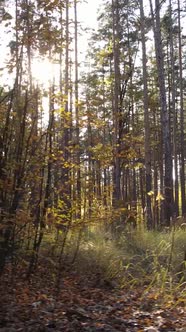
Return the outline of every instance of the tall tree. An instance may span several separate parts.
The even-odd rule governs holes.
[[[183,85],[183,74],[182,53],[182,42],[181,21],[181,14],[180,16],[181,11],[180,4],[180,0],[177,1],[178,19],[178,33],[179,53],[179,74],[180,102],[180,167],[181,165],[180,170],[181,192],[182,211],[182,215],[186,215],[186,206],[185,185],[185,138],[184,127],[185,121],[184,112],[184,106]]]
[[[150,193],[152,189],[152,185],[151,162],[151,157],[150,136],[150,129],[149,112],[148,91],[147,62],[146,48],[145,33],[145,19],[143,5],[143,0],[140,0],[140,5],[141,31],[142,51],[143,73],[143,94],[144,112],[144,116],[145,138],[145,163],[146,185],[146,193],[147,215],[147,225],[149,229],[153,227],[152,218],[151,201],[151,197]]]
[[[152,5],[152,1],[150,0],[151,12],[154,22],[154,31],[155,47],[157,67],[158,77],[159,91],[161,112],[162,130],[163,143],[164,169],[164,193],[165,197],[164,204],[164,216],[165,222],[168,226],[170,224],[170,220],[173,214],[173,197],[172,188],[173,184],[172,173],[172,154],[170,133],[169,120],[169,114],[167,106],[166,93],[165,83],[164,62],[164,57],[162,43],[161,25],[160,16],[160,10],[161,6],[159,0],[155,0],[155,15],[153,14]]]
[[[120,127],[122,119],[121,118],[121,112],[119,103],[120,89],[120,65],[119,42],[120,38],[119,33],[119,5],[118,0],[112,0],[112,11],[113,33],[113,45],[114,67],[114,94],[113,109],[114,131],[114,168],[113,183],[114,187],[114,191],[113,195],[114,203],[120,199],[121,191],[120,185],[121,173],[121,169],[119,153],[120,153],[121,133],[121,129]]]
[[[80,127],[79,120],[79,87],[78,62],[78,28],[77,7],[77,0],[74,0],[74,24],[75,36],[74,40],[75,44],[75,111],[76,131],[76,137],[75,139],[76,147],[77,161],[76,159],[77,169],[77,185],[76,183],[77,189],[76,187],[77,193],[76,192],[77,201],[77,217],[81,217],[81,182],[80,161],[80,130],[79,125]]]

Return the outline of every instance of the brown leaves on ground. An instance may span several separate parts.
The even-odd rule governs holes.
[[[80,331],[95,332],[140,332],[144,331],[149,332],[186,332],[186,317],[183,305],[179,307],[169,304],[163,306],[152,292],[145,295],[143,290],[139,289],[131,291],[113,289],[106,284],[98,287],[95,283],[96,278],[81,277],[72,272],[63,276],[60,287],[56,292],[55,279],[48,275],[44,270],[41,269],[35,274],[29,284],[21,274],[17,274],[13,278],[8,271],[2,277],[0,288],[0,331],[5,332],[47,332],[51,331],[76,332]]]

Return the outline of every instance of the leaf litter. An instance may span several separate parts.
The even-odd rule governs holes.
[[[75,332],[81,331],[88,332],[173,332],[186,332],[186,314],[183,302],[178,306],[165,305],[152,291],[144,295],[144,289],[138,288],[132,290],[112,288],[95,285],[94,275],[92,278],[69,272],[64,275],[60,286],[57,291],[54,278],[47,276],[46,272],[42,270],[35,273],[34,277],[28,282],[21,273],[16,274],[13,279],[8,270],[1,276],[0,291],[0,332],[48,332],[52,331]]]

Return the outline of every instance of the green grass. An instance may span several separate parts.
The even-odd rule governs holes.
[[[96,285],[108,285],[120,288],[129,288],[140,287],[146,291],[154,289],[160,294],[166,295],[166,297],[176,298],[176,303],[180,301],[186,301],[186,268],[184,260],[184,256],[186,251],[186,231],[178,229],[167,232],[140,230],[122,231],[119,235],[113,234],[102,225],[86,227],[81,231],[76,229],[69,231],[65,244],[61,262],[64,269],[67,267],[69,271],[74,271],[79,274],[89,276],[97,280]],[[64,233],[60,234],[57,243],[55,235],[49,231],[44,237],[39,257],[41,261],[45,261],[51,266],[51,270],[57,273],[60,253],[63,245]]]
[[[113,284],[119,287],[132,287],[139,286],[149,288],[155,287],[162,293],[171,293],[178,292],[185,296],[186,274],[186,267],[184,267],[184,253],[186,250],[186,231],[178,230],[166,233],[153,231],[140,230],[136,231],[123,233],[120,237],[116,238],[110,233],[92,226],[91,229],[84,231],[80,243],[77,257],[73,266],[79,274],[84,274],[97,275],[98,279],[98,285],[104,282]],[[73,258],[74,253],[77,247],[78,236],[74,234],[70,234],[65,251],[65,254],[69,261]]]

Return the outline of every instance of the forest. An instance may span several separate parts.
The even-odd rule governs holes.
[[[0,47],[1,51],[0,80],[0,332],[73,331],[104,332],[186,332],[186,94],[186,0],[102,0],[97,13],[97,26],[93,28],[88,27],[89,15],[88,11],[86,24],[81,22],[81,14],[86,7],[85,0],[0,0]],[[86,52],[81,50],[86,43]]]

